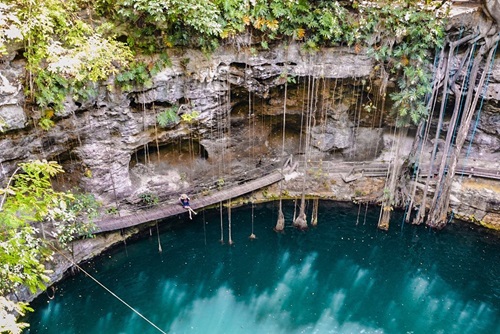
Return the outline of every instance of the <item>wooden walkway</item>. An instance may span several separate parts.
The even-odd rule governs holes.
[[[352,180],[357,179],[353,176],[362,177],[386,177],[389,169],[389,163],[367,162],[360,162],[348,163],[344,162],[340,163],[328,161],[323,161],[321,162],[310,162],[308,168],[312,170],[320,171],[333,174],[335,173],[344,174],[345,179],[352,176]],[[455,179],[463,176],[484,178],[485,179],[500,180],[500,168],[474,167],[461,164],[457,166],[455,173]],[[437,164],[433,166],[433,173],[428,172],[430,168],[429,164],[423,164],[420,168],[419,177],[432,177],[437,175],[439,171],[439,165]],[[301,165],[298,170],[304,167]]]
[[[146,210],[125,216],[119,217],[114,217],[96,222],[97,228],[94,232],[95,234],[105,232],[118,230],[135,226],[152,221],[162,219],[180,214],[188,215],[187,210],[183,208],[179,203],[156,206]],[[210,195],[198,198],[191,198],[191,207],[195,210],[234,198],[236,198],[253,191],[270,185],[283,179],[284,175],[279,171],[275,171],[258,179],[253,180],[237,186],[219,191]]]
[[[120,217],[112,217],[96,222],[97,228],[94,233],[99,233],[118,230],[135,226],[145,223],[181,214],[188,215],[187,211],[176,202],[176,204],[161,204],[157,206]],[[197,197],[193,195],[191,202],[191,207],[195,210],[235,198],[270,185],[283,179],[284,175],[279,171],[275,171],[260,178],[246,182],[246,183],[216,192],[210,195]],[[322,172],[331,173],[346,173],[345,179],[352,178],[344,182],[357,179],[356,175],[367,177],[386,177],[388,170],[388,164],[382,163],[365,163],[361,162],[353,163],[344,163],[323,162],[319,163],[312,163],[307,167],[312,170],[320,168]],[[458,166],[454,177],[469,176],[500,180],[500,170],[477,167]],[[421,166],[420,177],[434,176],[437,171],[437,166],[434,173],[428,173],[429,167],[430,166]]]

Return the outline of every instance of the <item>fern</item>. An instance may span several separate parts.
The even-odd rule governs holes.
[[[168,127],[168,126],[178,122],[179,121],[179,117],[176,112],[176,108],[172,106],[172,108],[167,109],[157,115],[157,122],[160,127]]]

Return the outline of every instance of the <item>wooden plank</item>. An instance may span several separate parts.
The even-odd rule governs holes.
[[[99,233],[117,230],[124,228],[128,228],[152,221],[162,219],[180,214],[185,213],[186,209],[177,204],[172,204],[153,208],[122,217],[114,217],[96,222],[97,230],[93,233]],[[195,210],[208,206],[216,204],[230,199],[239,197],[245,194],[264,187],[277,182],[283,179],[283,175],[279,172],[274,172],[258,179],[227,189],[222,190],[214,194],[196,199],[192,200],[191,207]]]
[[[98,230],[93,233],[98,233],[116,230],[131,227],[148,222],[165,218],[181,214],[187,211],[178,204],[164,205],[152,208],[123,217],[115,217],[103,220],[96,223]],[[235,186],[231,188],[222,190],[210,195],[193,199],[191,205],[194,210],[196,210],[235,198],[270,185],[283,179],[283,175],[279,171],[275,171],[258,179],[252,180],[240,185]],[[365,176],[385,176],[387,173],[387,165],[378,163],[370,164],[361,163],[356,166],[352,164],[339,164],[332,169],[342,170],[349,165],[350,171],[363,171]],[[457,166],[456,176],[462,175],[461,174],[494,179],[500,179],[500,171],[478,167],[474,168],[462,166]],[[429,172],[429,165],[422,165],[420,171],[420,176],[427,176],[434,174]]]

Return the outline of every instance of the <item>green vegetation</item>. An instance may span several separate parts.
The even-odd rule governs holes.
[[[139,197],[144,205],[149,207],[157,205],[159,203],[159,199],[158,195],[148,192],[147,192],[140,194]]]
[[[63,102],[69,95],[76,100],[81,99],[85,100],[96,94],[96,83],[107,79],[129,63],[133,57],[131,50],[124,44],[116,40],[111,35],[103,36],[100,30],[106,24],[95,26],[78,16],[82,13],[82,1],[74,0],[62,2],[58,0],[5,0],[0,3],[0,35],[5,36],[0,39],[0,52],[5,53],[9,42],[23,42],[29,75],[27,79],[26,92],[41,109],[52,109],[57,113],[63,109]]]
[[[2,117],[0,117],[0,133],[4,132],[7,128],[8,130],[8,125]]]
[[[157,117],[157,122],[160,127],[166,127],[179,121],[179,117],[177,114],[178,106],[175,106],[175,105],[170,108],[166,109],[158,114]]]
[[[69,96],[76,100],[86,100],[96,95],[100,84],[106,82],[105,86],[112,90],[109,79],[113,77],[122,89],[129,90],[136,85],[150,86],[152,76],[169,63],[165,51],[169,48],[183,46],[200,48],[208,53],[222,43],[239,43],[235,37],[244,34],[254,36],[251,44],[260,43],[261,47],[268,48],[272,42],[301,42],[305,48],[314,50],[322,46],[343,45],[352,46],[356,52],[368,46],[374,59],[378,61],[381,77],[390,74],[399,77],[398,91],[391,95],[400,124],[417,123],[426,112],[424,101],[430,85],[430,52],[443,43],[443,13],[436,10],[442,1],[415,0],[374,1],[370,2],[317,0],[70,0],[62,2],[58,0],[0,0],[0,53],[6,53],[10,43],[23,42],[28,65],[27,93],[42,110],[53,110],[56,116],[62,111],[64,100]],[[40,124],[45,130],[52,126],[45,118]],[[147,60],[146,54],[161,54],[160,58],[153,55]]]
[[[432,7],[425,7],[421,1],[394,1],[379,6],[364,8],[366,27],[365,34],[374,40],[378,41],[371,46],[370,53],[379,64],[384,76],[387,69],[393,76],[398,78],[398,86],[399,90],[391,95],[394,105],[394,109],[397,113],[399,126],[412,123],[418,124],[421,118],[427,115],[427,110],[425,97],[432,92],[432,63],[435,49],[442,47],[444,40],[444,23],[435,12]]]
[[[223,179],[222,177],[218,179],[216,183],[218,190],[220,190],[224,187],[225,183],[224,177]]]
[[[26,303],[16,303],[0,295],[0,333],[8,333],[17,334],[21,333],[23,329],[30,326],[26,323],[17,322],[15,314],[18,314],[22,316],[28,311],[33,311],[33,309],[29,308]]]
[[[187,123],[191,123],[195,121],[200,115],[199,111],[193,110],[193,111],[185,113],[181,115],[182,120]]]
[[[129,63],[127,68],[116,75],[116,82],[124,91],[130,91],[135,86],[151,87],[152,83],[152,77],[158,73],[161,69],[170,64],[168,57],[164,52],[155,57],[151,57],[147,60],[135,60]]]
[[[113,206],[108,208],[107,208],[105,212],[107,213],[105,214],[114,215],[118,215],[119,213],[119,211],[117,207]]]
[[[20,165],[11,177],[6,187],[0,190],[0,261],[2,265],[0,269],[0,296],[14,291],[21,286],[26,286],[32,292],[45,288],[49,272],[44,265],[51,257],[55,248],[65,247],[68,243],[84,233],[90,233],[94,225],[85,223],[80,218],[91,219],[97,215],[97,204],[92,196],[58,192],[53,190],[50,179],[56,175],[64,172],[61,166],[54,162],[40,161],[31,161]],[[11,307],[8,302],[0,303],[0,315],[4,316]],[[44,225],[50,222],[54,223],[49,233],[42,239],[40,234],[46,234]],[[23,305],[19,305],[23,310],[27,310]]]

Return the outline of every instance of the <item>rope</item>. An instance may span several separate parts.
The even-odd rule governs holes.
[[[252,199],[251,210],[251,236],[255,236],[254,231],[254,203]]]
[[[365,203],[365,211],[363,225],[367,224],[366,223],[366,220],[368,208],[368,203]]]
[[[361,209],[361,202],[359,202],[358,205],[358,211],[357,216],[356,223],[355,225],[357,226],[359,222],[359,218]]]
[[[158,244],[158,249],[161,254],[162,250],[160,236],[158,224],[158,221],[156,221],[157,238]]]
[[[220,242],[223,243],[224,243],[223,226],[223,219],[222,210],[223,204],[221,200],[219,205],[220,211],[220,227],[221,237]]]
[[[228,202],[228,244],[231,245],[233,244],[232,235],[231,211],[231,199],[229,199]]]
[[[160,328],[134,308],[122,299],[103,284],[91,275],[71,259],[51,245],[50,247],[56,252],[65,258],[73,265],[80,270],[86,275],[90,278],[101,287],[126,306],[156,329],[161,333],[167,334],[167,332],[166,332]]]

